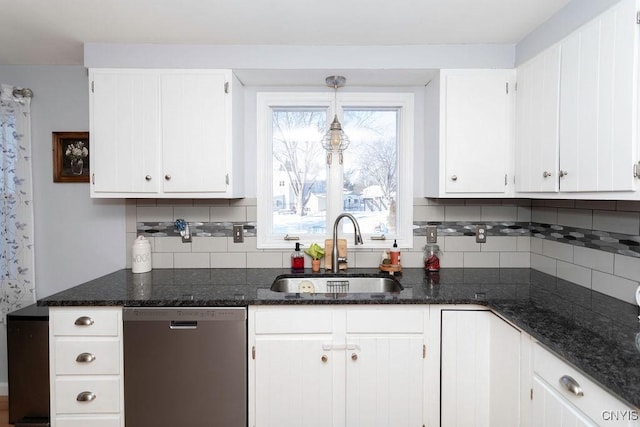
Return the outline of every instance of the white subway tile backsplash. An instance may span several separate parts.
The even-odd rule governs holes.
[[[616,203],[616,210],[620,211],[639,212],[640,212],[640,201],[622,201],[618,200]]]
[[[170,237],[155,237],[155,246],[153,250],[157,252],[176,253],[191,252],[191,243],[183,243],[181,237],[168,236]]]
[[[557,212],[557,208],[541,207],[536,207],[532,209],[531,220],[532,222],[548,224],[557,224],[558,217]]]
[[[614,265],[614,255],[603,251],[577,246],[574,249],[574,263],[581,266],[608,273],[613,273]]]
[[[210,207],[178,206],[174,207],[174,215],[173,220],[182,219],[188,222],[210,222]]]
[[[413,210],[414,214],[414,221],[444,221],[445,215],[445,206],[430,206],[432,205],[425,206],[421,205],[419,206],[414,206]]]
[[[228,238],[224,237],[193,237],[192,240],[191,247],[192,252],[227,252],[228,248],[227,246]]]
[[[520,236],[516,238],[517,240],[517,247],[516,251],[519,252],[530,252],[531,250],[531,244],[532,240],[530,236]],[[534,239],[537,240],[541,240],[539,239]]]
[[[470,206],[498,206],[502,205],[502,200],[500,199],[466,199],[465,204],[465,205]]]
[[[632,304],[637,304],[635,298],[635,293],[638,286],[638,281],[630,280],[616,276],[597,271],[593,271],[592,276],[592,289]]]
[[[240,206],[256,206],[257,204],[257,198],[243,198],[241,199],[235,199],[229,200],[229,206],[235,207]]]
[[[520,222],[531,222],[532,214],[532,208],[530,207],[518,207],[517,214],[517,221]]]
[[[174,253],[163,253],[153,252],[152,255],[152,268],[157,269],[167,269],[174,268]]]
[[[257,207],[255,206],[247,206],[246,209],[246,221],[253,221],[253,222],[257,221]]]
[[[549,275],[556,276],[557,270],[557,260],[552,258],[547,257],[539,254],[531,253],[531,268],[538,270]]]
[[[557,277],[588,288],[591,288],[591,269],[574,264],[558,260],[557,265]]]
[[[593,229],[603,231],[634,235],[638,235],[640,232],[640,212],[634,212],[608,211],[595,210],[593,213]]]
[[[424,267],[424,256],[422,252],[405,252],[407,251],[401,253],[401,263],[403,267],[408,268],[417,268]]]
[[[578,228],[588,229],[588,230],[592,229],[593,221],[593,215],[591,210],[581,209],[569,209],[559,208],[557,214],[558,215],[557,224],[562,225]]]
[[[211,268],[246,268],[247,264],[246,260],[248,255],[245,253],[210,253],[210,264]]]
[[[512,237],[494,236],[488,236],[485,244],[480,244],[480,248],[481,252],[517,252],[517,236]]]
[[[155,199],[131,199],[135,201],[136,206],[157,206],[157,200]]]
[[[542,255],[543,251],[543,245],[544,239],[534,237],[530,239],[530,252]]]
[[[353,250],[348,253],[348,265],[352,267],[361,268],[374,268],[379,266],[381,259],[382,251],[365,251],[359,250],[357,251]],[[401,263],[406,266],[405,260],[411,259],[408,257],[409,253],[405,251],[401,253]]]
[[[575,200],[575,209],[586,209],[595,210],[593,209],[602,210],[616,210],[616,201],[612,200]]]
[[[640,280],[640,258],[633,257],[617,254],[615,254],[614,259],[614,274],[618,276],[633,280],[638,281]]]
[[[568,262],[573,262],[573,250],[574,246],[567,244],[559,242],[548,240],[542,240],[542,254],[549,257]]]
[[[238,206],[230,207],[220,206],[210,207],[210,222],[232,222],[234,221],[243,222],[247,220],[247,210],[245,206]]]
[[[546,200],[544,204],[548,207],[557,208],[571,208],[575,207],[575,202],[574,200],[564,199],[552,199],[550,200]]]
[[[496,252],[488,252],[480,253],[468,252],[464,252],[464,268],[496,268],[500,267],[500,254]]]
[[[127,199],[125,205],[125,232],[128,233],[133,232],[134,234],[137,230],[137,208],[135,203],[135,199]]]
[[[194,199],[194,206],[205,206],[209,207],[216,206],[222,206],[222,207],[231,205],[229,200],[223,199]]]
[[[442,252],[440,258],[441,268],[460,268],[464,267],[464,252]]]
[[[208,253],[174,253],[174,268],[210,268],[210,257]]]
[[[481,216],[481,206],[445,206],[445,221],[477,221]]]
[[[531,258],[528,252],[515,253],[511,252],[504,252],[500,254],[500,268],[529,268],[531,263]]]
[[[167,206],[159,207],[155,206],[151,207],[142,206],[138,206],[136,210],[137,222],[161,222],[170,221],[174,218],[173,215],[173,206]]]
[[[481,206],[481,213],[480,220],[489,222],[492,221],[512,221],[514,222],[518,220],[518,206]]]
[[[480,244],[475,242],[475,236],[444,236],[445,246],[447,252],[480,252],[481,248]]]
[[[244,236],[244,243],[234,243],[232,237],[227,237],[227,247],[228,252],[257,252],[257,237],[250,237]]]
[[[166,206],[172,207],[179,206],[193,206],[194,200],[195,199],[157,199],[156,201],[156,205],[160,207],[161,206],[165,207]]]
[[[279,252],[258,252],[254,253],[247,253],[247,268],[281,268],[285,267],[283,264],[283,255]],[[291,266],[288,263],[287,266]]]

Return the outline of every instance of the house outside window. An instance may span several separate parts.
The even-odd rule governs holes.
[[[340,93],[337,106],[333,105],[332,94],[288,92],[262,92],[257,95],[258,147],[258,248],[289,248],[293,244],[286,238],[299,238],[303,247],[315,242],[323,244],[325,239],[331,238],[333,221],[340,212],[348,212],[357,217],[367,248],[389,247],[395,238],[402,247],[412,246],[413,144],[413,93]],[[342,165],[335,154],[330,165],[320,142],[333,116],[336,107],[345,132],[351,141],[350,146],[344,151]],[[346,220],[340,230],[350,236],[354,227]]]

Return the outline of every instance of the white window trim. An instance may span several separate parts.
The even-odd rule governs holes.
[[[256,97],[257,103],[257,202],[257,249],[289,249],[293,247],[294,241],[284,240],[283,236],[273,236],[268,233],[272,228],[272,202],[273,170],[271,162],[264,160],[272,158],[272,122],[271,109],[275,107],[320,107],[328,109],[327,124],[332,120],[335,110],[333,93],[305,92],[259,92]],[[364,236],[364,244],[356,247],[367,249],[389,248],[395,238],[400,248],[411,248],[413,244],[413,165],[414,137],[414,96],[413,92],[401,93],[389,93],[385,92],[375,93],[342,92],[338,93],[338,117],[341,118],[342,108],[392,107],[400,108],[398,123],[399,132],[398,185],[397,204],[403,208],[399,210],[398,223],[401,231],[395,237],[387,236],[387,240],[371,240],[369,235]],[[326,235],[301,235],[299,241],[304,248],[314,242],[323,244],[324,239],[331,239],[333,221],[339,212],[332,212],[328,210],[328,220]],[[340,237],[346,238],[349,248],[354,248],[352,233]]]

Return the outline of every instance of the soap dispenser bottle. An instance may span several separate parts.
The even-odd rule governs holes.
[[[397,242],[395,239],[391,250],[390,251],[390,261],[391,265],[399,265],[400,263],[400,251],[398,247]]]
[[[294,273],[299,273],[304,272],[304,256],[300,249],[300,243],[296,243],[294,252],[292,252],[291,257],[291,271]]]

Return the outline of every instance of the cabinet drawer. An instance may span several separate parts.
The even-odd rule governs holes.
[[[603,411],[622,413],[616,411],[628,411],[632,408],[612,395],[592,380],[554,355],[539,344],[533,343],[533,367],[534,373],[591,419],[598,423],[604,423]],[[561,379],[565,376],[569,376],[578,383],[583,393],[582,397],[574,394],[561,384]],[[626,422],[618,424],[608,420],[606,424],[617,425],[629,425],[628,417]]]
[[[85,339],[82,338],[73,340],[55,339],[55,375],[104,374],[120,374],[120,350],[119,341],[108,339],[109,340]]]
[[[331,333],[333,329],[332,315],[332,311],[328,310],[318,310],[308,307],[301,309],[290,307],[274,310],[257,311],[255,315],[255,334],[282,333]]]
[[[56,308],[50,310],[53,335],[58,336],[119,336],[121,317],[121,308],[97,308],[93,307],[89,308],[77,308]]]
[[[348,310],[346,316],[347,316],[346,325],[348,333],[414,333],[421,334],[424,330],[424,311],[418,310],[409,310],[397,311],[389,309],[379,310]]]
[[[90,414],[111,413],[116,414],[120,412],[120,377],[89,377],[85,378],[73,377],[59,377],[55,379],[55,412],[58,414]],[[95,396],[92,400],[84,401],[78,401],[80,394],[86,392],[91,393]]]
[[[71,418],[67,417],[57,417],[55,424],[58,427],[89,427],[87,426],[96,427],[121,427],[121,421],[120,417],[106,416],[95,416],[93,417],[75,417]]]

